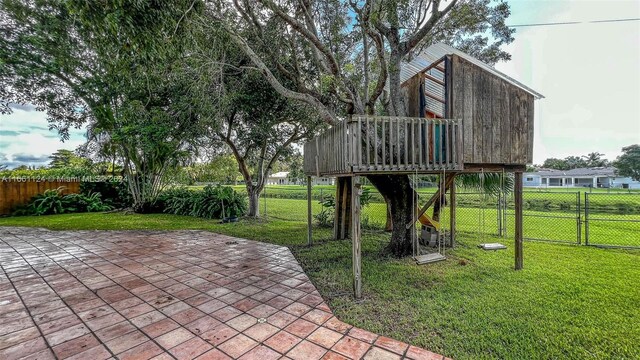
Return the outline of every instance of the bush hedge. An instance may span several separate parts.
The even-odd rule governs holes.
[[[47,190],[42,194],[32,197],[28,204],[18,207],[13,213],[14,216],[36,215],[44,215],[68,213],[87,212],[99,212],[111,210],[111,206],[103,202],[99,193],[75,194],[62,195],[63,188],[61,188]]]
[[[185,188],[175,188],[163,192],[156,203],[159,207],[163,207],[163,212],[178,215],[183,215],[199,217],[211,219],[231,218],[241,216],[246,212],[247,206],[246,197],[241,195],[230,187],[209,185],[202,190],[192,191]]]

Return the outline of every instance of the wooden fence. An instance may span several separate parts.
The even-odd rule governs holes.
[[[0,183],[0,215],[5,215],[10,214],[14,207],[28,203],[33,196],[44,193],[47,189],[56,189],[63,186],[62,194],[76,193],[80,193],[80,182],[58,181],[4,181]]]

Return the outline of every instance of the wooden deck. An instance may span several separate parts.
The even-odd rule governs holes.
[[[337,125],[304,145],[304,169],[306,174],[312,176],[346,176],[358,174],[371,174],[392,172],[396,174],[409,173],[437,173],[443,171],[460,171],[464,169],[463,161],[462,120],[400,117],[364,116],[359,115]]]

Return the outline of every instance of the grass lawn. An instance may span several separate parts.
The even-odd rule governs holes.
[[[460,233],[458,248],[446,252],[449,259],[445,262],[418,267],[409,259],[396,260],[384,256],[381,251],[389,235],[364,232],[363,251],[363,282],[364,300],[356,303],[351,296],[351,247],[349,241],[329,241],[330,229],[316,229],[314,246],[306,247],[306,226],[304,222],[272,218],[268,221],[243,220],[234,224],[220,224],[215,221],[163,214],[149,215],[102,214],[93,213],[32,217],[0,218],[0,226],[36,226],[59,230],[70,229],[202,229],[289,246],[339,318],[349,323],[435,351],[457,359],[640,359],[640,250],[616,250],[533,242],[525,242],[525,270],[513,271],[513,249],[509,239],[507,252],[484,252],[476,248],[478,236],[468,233]],[[294,204],[290,203],[277,211],[283,216],[296,211]]]

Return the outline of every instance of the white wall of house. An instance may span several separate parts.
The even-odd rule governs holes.
[[[523,176],[523,186],[528,187],[540,187],[542,184],[540,175],[533,173],[524,173]]]
[[[614,188],[633,189],[635,190],[640,189],[640,181],[634,181],[632,178],[628,177],[616,177],[611,179],[611,187]]]
[[[300,184],[296,184],[290,181],[288,177],[289,172],[279,172],[270,175],[267,179],[266,184],[269,185],[302,185],[306,184],[306,180]],[[312,185],[334,185],[334,177],[312,177]]]
[[[582,187],[605,188],[630,189],[640,189],[640,182],[632,180],[630,177],[592,176],[577,176],[573,177],[564,175],[542,176],[535,173],[525,173],[523,176],[523,185],[526,187]]]
[[[331,177],[312,177],[312,185],[334,185],[335,178]]]

